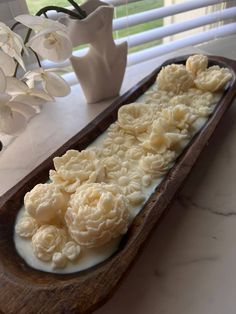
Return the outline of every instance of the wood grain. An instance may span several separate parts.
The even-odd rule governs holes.
[[[107,109],[95,119],[84,129],[76,135],[38,167],[4,195],[0,200],[0,312],[7,314],[25,314],[46,313],[54,314],[70,313],[83,314],[90,313],[111,297],[121,280],[136,259],[151,232],[158,222],[160,217],[171,201],[187,176],[204,147],[207,143],[220,120],[232,102],[236,94],[236,62],[222,57],[211,57],[209,59],[209,65],[218,65],[229,68],[233,74],[233,78],[211,117],[201,131],[193,138],[188,146],[178,159],[174,167],[170,170],[165,179],[151,196],[139,214],[134,220],[128,232],[124,237],[117,252],[106,261],[88,270],[68,275],[49,274],[32,269],[17,255],[13,241],[14,222],[18,211],[22,204],[24,194],[36,184],[48,180],[48,172],[53,166],[52,161],[53,157],[63,154],[69,149],[76,149],[80,150],[85,148],[112,123],[116,120],[118,108],[124,104],[133,102],[149,88],[155,80],[160,67],[125,94],[118,99]],[[179,63],[184,63],[187,56],[170,60],[164,64]]]

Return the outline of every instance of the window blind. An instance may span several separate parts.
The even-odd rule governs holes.
[[[221,22],[227,23],[226,25],[214,27],[206,31],[195,34],[196,35],[187,36],[177,40],[159,45],[133,53],[130,53],[128,59],[128,65],[135,64],[160,55],[169,52],[191,45],[194,45],[211,40],[217,37],[224,36],[236,33],[236,6],[234,5],[227,8],[227,4],[233,4],[231,0],[226,1],[214,0],[191,0],[159,8],[145,11],[141,13],[133,14],[114,19],[113,26],[113,30],[115,31],[136,25],[178,14],[184,12],[191,12],[193,17],[185,21],[177,22],[169,25],[165,25],[146,31],[141,32],[133,35],[125,36],[116,40],[118,42],[127,41],[129,48],[139,46],[145,43],[160,40],[170,35],[177,34],[206,25],[209,25]],[[211,5],[222,4],[221,9],[215,12],[206,14],[202,16],[194,18],[194,10],[201,8],[209,8]],[[108,0],[106,1],[112,4],[118,6],[135,2],[140,2],[141,0],[137,1],[131,0],[127,1],[121,0]],[[51,62],[45,62],[44,66],[49,67],[58,66],[64,67],[69,65],[68,60],[62,64],[55,64]],[[74,52],[75,55],[80,56],[84,55],[88,49],[81,49]]]
[[[115,41],[118,43],[123,41],[127,41],[130,50],[137,47],[138,51],[130,53],[128,57],[128,65],[135,64],[184,47],[199,44],[213,39],[217,37],[225,36],[236,33],[236,0],[230,0],[225,1],[217,0],[184,0],[180,2],[173,0],[171,5],[164,5],[171,1],[163,0],[163,6],[158,8],[150,9],[146,9],[149,0],[103,0],[119,8],[124,8],[125,16],[116,18],[116,12],[113,22],[113,28],[115,36],[123,30],[129,30],[122,33],[122,36]],[[2,21],[4,21],[3,16],[4,14],[6,19],[11,20],[13,16],[27,12],[27,8],[25,0],[2,0],[0,3],[0,16]],[[146,25],[146,23],[153,22],[169,17],[178,17],[185,12],[189,12],[191,17],[186,20],[182,20],[174,19],[174,22],[162,25],[148,30],[140,31],[134,34],[130,34],[132,29],[138,25]],[[47,68],[52,67],[68,67],[70,64],[68,59],[65,63],[56,64],[48,61],[43,61],[43,66]],[[130,14],[130,7],[136,3],[138,5],[143,5],[143,12]],[[75,55],[80,56],[84,55],[88,49],[79,49],[74,52]],[[58,19],[58,15],[55,11],[51,11],[48,16],[53,19]],[[200,30],[195,34],[190,35],[185,32],[192,30]],[[147,48],[142,46],[150,42],[154,46]],[[199,17],[195,12],[200,9],[204,11]],[[175,40],[168,42],[164,40],[169,36]],[[180,34],[180,38],[175,39],[175,34]],[[210,25],[208,29],[204,28],[206,25]],[[216,7],[218,10],[214,11]],[[209,9],[214,8],[214,10]]]

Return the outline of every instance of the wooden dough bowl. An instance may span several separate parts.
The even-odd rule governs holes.
[[[196,161],[200,153],[209,140],[218,123],[232,102],[236,94],[236,81],[235,77],[236,67],[236,62],[222,57],[209,56],[209,65],[216,65],[229,68],[232,72],[233,76],[214,112],[200,132],[196,134],[164,179],[161,184],[151,196],[133,222],[129,230],[123,239],[117,252],[106,261],[88,270],[67,275],[61,275],[46,273],[30,268],[18,255],[15,249],[13,240],[14,224],[18,210],[22,205],[24,195],[38,183],[47,181],[49,169],[53,168],[53,157],[64,154],[68,149],[81,150],[85,148],[112,123],[116,120],[118,110],[122,105],[133,102],[147,90],[154,82],[161,67],[157,68],[147,77],[118,99],[107,109],[97,117],[85,128],[66,143],[57,151],[4,195],[0,198],[0,312],[7,314],[33,314],[38,313],[53,314],[72,313],[81,314],[90,313],[110,298],[126,273],[136,259],[151,232],[156,225],[164,211],[173,198]],[[185,63],[187,56],[170,60],[163,65],[175,63]]]

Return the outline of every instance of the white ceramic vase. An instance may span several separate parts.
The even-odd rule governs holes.
[[[112,24],[114,7],[106,3],[99,0],[90,0],[81,5],[81,8],[87,13],[87,17],[82,20],[76,20],[70,19],[68,25],[69,35],[74,47],[84,44],[90,44],[89,50],[85,56],[81,57],[72,56],[70,60],[74,70],[80,83],[88,103],[94,103],[117,96],[119,94],[125,71],[127,59],[127,43],[115,44],[112,32]]]

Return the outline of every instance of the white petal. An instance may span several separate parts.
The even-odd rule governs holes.
[[[34,87],[34,82],[37,81],[41,81],[43,80],[42,75],[44,72],[45,71],[41,68],[38,68],[32,71],[28,71],[22,78],[27,80],[26,83],[30,88],[33,87]]]
[[[53,97],[47,93],[43,90],[38,89],[34,88],[33,88],[29,89],[29,91],[30,95],[36,97],[41,98],[41,99],[46,101],[51,102],[55,100],[54,97]]]
[[[0,105],[0,132],[8,133],[6,132],[8,123],[12,118],[12,112],[10,108],[6,105]]]
[[[21,54],[16,53],[15,52],[14,57],[16,60],[20,65],[23,69],[25,72],[26,70],[23,59],[22,60]]]
[[[59,22],[48,19],[44,17],[27,15],[28,14],[23,14],[25,15],[20,15],[16,17],[15,16],[15,20],[30,28],[32,28],[35,32],[39,32],[45,29],[49,28],[54,27],[59,30],[65,31],[66,33],[67,29],[66,26]]]
[[[28,56],[29,54],[27,49],[26,48],[24,44],[24,42],[20,35],[16,33],[12,32],[14,33],[14,40],[15,48],[18,52],[22,50],[23,49],[25,54]],[[17,49],[18,46],[18,51]]]
[[[11,98],[11,96],[5,93],[0,93],[0,109],[1,111],[2,106],[7,104],[8,102]]]
[[[15,71],[16,65],[16,64],[13,58],[12,58],[8,55],[2,51],[0,51],[0,67],[3,71],[6,76],[13,76]]]
[[[35,108],[25,103],[15,102],[17,101],[11,101],[9,104],[9,106],[13,112],[14,113],[15,111],[21,114],[25,117],[27,121],[31,118],[37,114],[37,112]]]
[[[25,83],[18,79],[13,77],[7,77],[6,80],[7,84],[6,89],[7,93],[9,93],[11,95],[25,94],[27,92],[28,88],[28,87]]]
[[[44,72],[59,72],[59,73],[63,72],[64,73],[71,72],[71,70],[70,69],[62,68],[47,68],[49,69],[45,69]]]
[[[70,87],[65,80],[55,73],[51,73],[47,72],[47,74],[45,77],[45,90],[50,94],[53,96],[58,97],[62,97],[68,95],[70,92]]]
[[[12,135],[15,134],[19,134],[25,127],[27,123],[27,120],[22,114],[18,112],[13,112],[9,107],[9,111],[4,113],[3,112],[0,107],[0,132],[1,132]]]
[[[24,46],[22,38],[20,36],[9,29],[6,29],[7,33],[7,38],[4,43],[2,40],[1,45],[1,47],[4,52],[11,57],[16,59],[23,69],[25,70],[25,68],[23,60],[21,54],[22,49],[24,49],[27,54],[28,54]]]
[[[25,104],[31,106],[36,113],[38,113],[42,110],[40,108],[43,103],[46,101],[41,98],[36,97],[28,95],[18,95],[14,97],[12,101],[21,102],[19,103]]]
[[[38,32],[44,29],[44,19],[43,17],[33,16],[25,14],[21,15],[17,15],[19,16],[15,17],[15,20],[28,27],[29,28],[33,29],[36,32]]]
[[[0,47],[5,44],[8,38],[8,37],[7,33],[3,32],[1,29],[1,24],[0,27]]]
[[[15,136],[10,135],[6,134],[0,132],[0,139],[3,145],[3,147],[2,152],[9,144],[10,146],[10,143],[14,140]]]
[[[29,46],[37,53],[43,58],[55,62],[61,62],[66,60],[66,59],[71,57],[72,53],[72,44],[70,40],[65,33],[61,32],[52,32],[50,34],[47,30],[46,32],[41,32],[33,37],[31,39],[28,43],[28,47]],[[51,36],[49,39],[49,33],[50,35]]]
[[[0,93],[1,93],[5,92],[6,86],[6,79],[3,71],[0,67]]]

